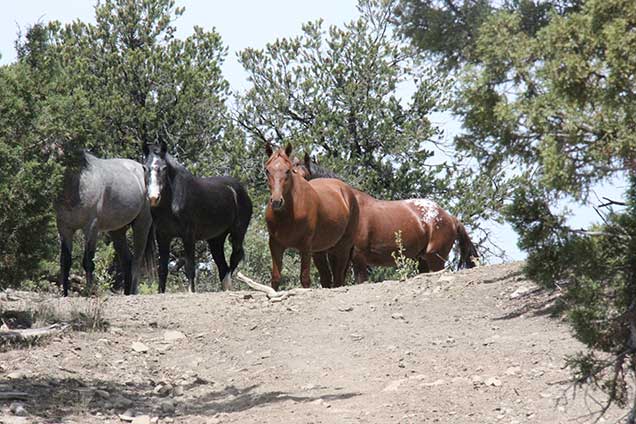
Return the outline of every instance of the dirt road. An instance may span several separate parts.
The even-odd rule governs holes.
[[[110,297],[103,307],[110,329],[99,332],[71,332],[29,349],[15,349],[0,353],[0,391],[19,390],[33,397],[22,404],[29,415],[21,418],[10,411],[11,401],[0,401],[0,423],[119,423],[134,418],[135,423],[492,423],[564,423],[592,421],[589,413],[599,408],[581,392],[573,399],[563,358],[581,348],[560,318],[550,317],[550,295],[537,290],[522,275],[520,262],[432,276],[421,276],[409,281],[368,284],[332,290],[317,289],[273,304],[260,293],[250,292]],[[50,308],[86,309],[85,299],[45,299]],[[612,409],[605,422],[615,422],[624,412]],[[4,309],[25,305],[8,301]]]

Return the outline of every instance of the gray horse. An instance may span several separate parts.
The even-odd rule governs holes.
[[[110,234],[124,274],[124,294],[136,294],[141,265],[145,254],[150,253],[148,238],[152,224],[152,219],[147,196],[143,165],[130,159],[101,159],[83,151],[81,157],[79,169],[75,171],[67,170],[64,177],[63,189],[55,204],[57,225],[61,243],[60,265],[61,269],[60,277],[62,281],[64,296],[68,296],[69,276],[72,259],[73,234],[78,230],[82,230],[85,237],[85,244],[83,262],[89,293],[93,288],[94,257],[98,233],[106,231]],[[129,225],[133,227],[134,245],[134,253],[131,257],[126,238],[126,232]]]

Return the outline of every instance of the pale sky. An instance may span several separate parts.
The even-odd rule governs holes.
[[[190,34],[195,24],[206,29],[216,28],[229,52],[223,69],[225,78],[230,82],[233,91],[241,91],[248,87],[245,73],[236,58],[236,52],[248,47],[258,48],[275,39],[299,34],[303,23],[321,18],[325,21],[325,26],[340,25],[357,17],[356,0],[233,0],[227,1],[177,0],[177,6],[185,6],[185,13],[175,23],[178,29],[177,36],[182,38]],[[23,0],[5,2],[0,17],[0,65],[10,63],[15,60],[14,42],[19,28],[25,29],[37,21],[45,22],[56,20],[67,23],[77,19],[93,21],[95,1],[89,0]],[[492,224],[496,241],[500,242],[510,259],[520,259],[526,256],[516,246],[516,235],[508,225],[500,226]],[[575,207],[576,214],[570,222],[578,228],[598,220],[592,208]],[[597,193],[619,200],[624,189],[624,182],[619,181],[597,188]],[[437,115],[434,122],[446,129],[447,137],[459,132],[459,123],[451,117]]]

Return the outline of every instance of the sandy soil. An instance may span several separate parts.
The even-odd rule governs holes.
[[[592,422],[598,407],[589,395],[602,400],[600,394],[573,393],[563,358],[581,348],[562,319],[552,316],[553,295],[537,289],[521,275],[521,262],[429,276],[422,275],[405,282],[385,282],[330,290],[318,289],[272,304],[262,293],[246,292],[110,297],[102,307],[110,329],[93,332],[71,331],[29,348],[16,348],[0,353],[0,391],[18,390],[32,396],[22,404],[28,416],[16,416],[16,401],[0,401],[0,423],[118,423],[133,419],[135,423],[468,423],[555,423]],[[19,293],[2,303],[5,310],[29,307],[87,311],[91,302],[84,299],[27,298]],[[612,409],[603,421],[614,422],[626,412]]]

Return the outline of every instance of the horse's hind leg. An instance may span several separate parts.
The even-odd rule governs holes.
[[[73,231],[66,229],[59,229],[60,243],[60,281],[63,288],[63,295],[68,297],[69,281],[69,275],[72,262]]]
[[[230,268],[227,263],[224,252],[224,245],[227,234],[220,235],[221,236],[207,240],[210,251],[219,273],[219,280],[222,282],[224,290],[231,290],[231,275]]]
[[[327,256],[328,253],[320,252],[318,253],[314,253],[313,256],[314,263],[319,273],[320,279],[320,283],[323,288],[331,288],[333,283],[332,280],[332,275],[329,263]]]
[[[82,262],[86,274],[87,290],[88,294],[92,294],[94,290],[93,282],[93,273],[95,268],[94,261],[98,233],[96,220],[94,220],[84,229],[85,243],[84,254]]]
[[[430,270],[425,258],[424,257],[420,257],[418,260],[418,271],[421,275],[421,273],[426,273],[430,272]]]
[[[428,253],[424,255],[425,262],[428,267],[428,271],[433,272],[440,271],[444,269],[446,263],[446,259],[437,252],[431,252],[433,253]]]
[[[245,234],[247,230],[247,226],[232,230],[230,234],[230,239],[232,247],[232,252],[230,258],[230,278],[234,272],[245,255],[243,246]]]
[[[362,258],[354,256],[352,261],[353,265],[354,276],[356,283],[360,284],[368,281],[368,267],[366,262]]]
[[[346,276],[347,269],[351,260],[352,246],[342,245],[332,249],[329,253],[329,259],[332,272],[333,273],[334,287],[340,287],[344,285]]]
[[[132,260],[126,237],[126,227],[115,231],[109,232],[116,252],[119,259],[119,262],[124,274],[124,294],[130,294],[132,283],[132,277],[131,272]]]

